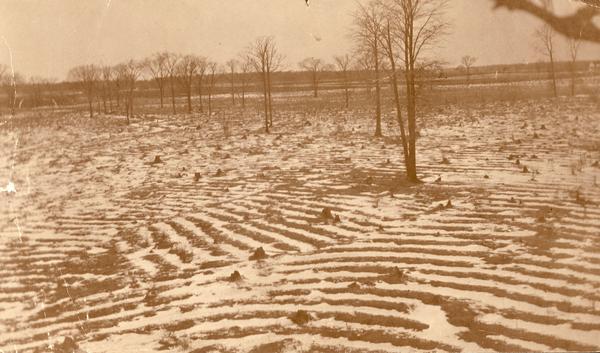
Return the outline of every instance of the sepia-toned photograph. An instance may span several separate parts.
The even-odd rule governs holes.
[[[592,352],[600,350],[600,0],[0,0],[0,353],[388,353]]]

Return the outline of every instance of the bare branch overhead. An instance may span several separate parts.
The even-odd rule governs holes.
[[[529,0],[492,0],[495,4],[495,8],[505,8],[512,11],[517,10],[526,12],[542,20],[547,23],[557,32],[567,37],[574,38],[580,38],[587,41],[600,43],[600,28],[593,20],[600,16],[600,9],[592,6],[585,6],[579,9],[573,14],[566,16],[559,16],[553,11],[535,3]]]

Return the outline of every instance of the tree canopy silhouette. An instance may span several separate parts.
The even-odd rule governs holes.
[[[569,38],[577,38],[592,42],[600,43],[600,28],[594,22],[594,18],[600,16],[600,10],[598,1],[588,0],[579,0],[588,5],[581,8],[571,15],[563,16],[559,16],[554,12],[529,0],[492,0],[495,4],[494,8],[505,8],[509,10],[518,10],[526,12],[546,22],[557,32]]]

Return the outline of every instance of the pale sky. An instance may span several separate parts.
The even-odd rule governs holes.
[[[131,58],[141,59],[157,51],[166,50],[184,54],[196,54],[206,56],[223,64],[241,51],[255,38],[262,35],[273,35],[286,59],[286,69],[297,69],[297,63],[305,57],[314,56],[331,61],[331,57],[349,51],[353,45],[347,34],[352,21],[351,13],[357,6],[356,0],[312,0],[309,8],[303,0],[0,0],[0,64],[10,65],[10,52],[15,70],[28,77],[32,75],[64,79],[69,68],[81,64],[114,64]],[[541,57],[534,48],[532,34],[539,22],[525,13],[502,10],[492,11],[492,0],[450,0],[447,18],[452,24],[452,33],[446,37],[442,48],[428,55],[447,61],[451,67],[458,66],[461,56],[469,54],[478,58],[477,65],[538,61]],[[581,59],[600,59],[600,46],[585,43],[581,51]],[[559,59],[566,59],[566,49],[563,38],[559,37]],[[555,0],[558,6],[567,11],[573,6],[570,0]]]

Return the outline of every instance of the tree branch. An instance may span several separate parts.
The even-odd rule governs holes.
[[[600,42],[600,28],[594,23],[593,18],[600,15],[600,9],[593,7],[591,1],[583,1],[590,5],[581,8],[571,15],[561,17],[552,12],[537,5],[529,0],[492,0],[495,4],[494,8],[506,8],[511,11],[518,10],[529,13],[549,24],[555,31],[564,35],[569,38],[577,38],[592,42]]]

